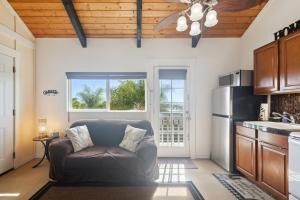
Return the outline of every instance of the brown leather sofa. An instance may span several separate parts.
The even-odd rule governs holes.
[[[158,178],[157,153],[157,148],[155,144],[153,130],[149,121],[131,121],[109,120],[86,120],[84,121],[78,121],[71,125],[71,127],[86,125],[88,128],[93,142],[95,146],[87,148],[75,153],[74,152],[71,142],[67,137],[62,139],[57,139],[52,142],[49,147],[50,159],[50,178],[59,182],[90,182],[113,183],[127,183],[150,182]],[[144,138],[138,145],[135,153],[130,152],[118,147],[124,136],[125,130],[128,124],[134,127],[148,130]]]

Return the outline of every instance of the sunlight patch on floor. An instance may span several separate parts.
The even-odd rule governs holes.
[[[176,183],[185,182],[186,180],[184,164],[180,164],[159,164],[159,179],[156,181],[159,183]]]
[[[165,187],[161,187],[157,188],[157,189],[154,195],[154,200],[157,196],[158,199],[161,199],[162,197],[166,198],[167,197],[178,197],[176,198],[183,197],[190,197],[192,196],[188,189],[189,188],[183,187],[177,187],[167,186]]]

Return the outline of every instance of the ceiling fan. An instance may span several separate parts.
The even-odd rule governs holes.
[[[173,3],[182,3],[187,4],[187,8],[183,10],[170,15],[159,22],[154,28],[157,31],[159,31],[165,27],[177,21],[177,25],[176,29],[179,33],[185,31],[188,29],[187,18],[192,22],[189,34],[192,36],[195,36],[201,34],[201,29],[208,28],[215,26],[218,22],[217,15],[217,10],[228,12],[235,12],[240,11],[251,8],[260,4],[268,0],[165,0],[166,2]]]

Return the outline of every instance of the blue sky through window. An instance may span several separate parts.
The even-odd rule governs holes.
[[[103,97],[106,102],[106,80],[81,80],[73,79],[72,82],[72,98],[77,97],[78,99],[78,93],[82,91],[83,90],[85,85],[89,86],[93,91],[97,89],[98,88],[102,88],[103,90]]]
[[[103,93],[104,99],[106,102],[106,80],[91,80],[87,79],[85,80],[79,79],[73,79],[72,82],[72,98],[77,97],[78,99],[78,93],[82,91],[83,90],[85,85],[89,86],[93,91],[97,89],[98,88],[102,88],[104,92]],[[110,88],[115,88],[119,86],[121,81],[122,80],[110,80]],[[132,80],[135,81],[140,81],[138,80]]]

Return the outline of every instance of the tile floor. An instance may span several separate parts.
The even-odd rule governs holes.
[[[31,169],[36,160],[34,160],[23,166],[0,177],[0,200],[25,200],[29,198],[39,189],[49,181],[48,176],[49,165],[45,160],[37,169]],[[206,200],[233,200],[234,196],[223,187],[212,174],[213,173],[223,172],[223,170],[215,164],[209,160],[193,160],[196,165],[197,165],[198,169],[188,169],[180,170],[182,169],[175,170],[171,178],[171,181],[192,181]],[[169,177],[165,177],[165,180],[170,180]],[[168,173],[164,173],[165,175]]]

